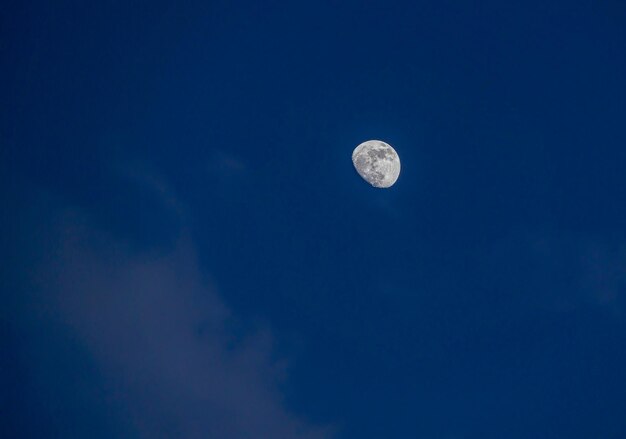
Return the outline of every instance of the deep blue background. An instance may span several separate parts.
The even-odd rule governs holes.
[[[153,194],[132,186],[110,170],[109,163],[149,167],[163,177],[187,212],[186,220],[203,269],[212,275],[223,299],[243,323],[266,322],[275,334],[277,352],[293,360],[284,392],[289,409],[317,423],[340,425],[336,437],[357,438],[624,438],[626,433],[626,9],[620,1],[428,2],[203,2],[176,5],[165,2],[46,2],[12,2],[1,8],[1,159],[4,232],[11,233],[30,195],[41,190],[89,213],[97,224],[139,251],[159,251],[174,246],[181,226],[180,217],[159,209]],[[372,138],[392,143],[402,159],[402,176],[390,190],[371,189],[354,171],[349,157],[355,145]],[[2,338],[10,359],[19,358],[20,335],[8,318]],[[19,282],[12,280],[2,290],[9,310]],[[25,416],[26,403],[7,402],[12,417]],[[2,271],[14,275],[22,270],[10,255]],[[14,363],[11,375],[28,382]]]

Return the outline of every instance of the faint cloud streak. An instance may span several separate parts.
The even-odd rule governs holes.
[[[38,238],[32,245],[38,263],[28,275],[35,284],[24,303],[22,321],[27,322],[36,315],[35,321],[52,332],[58,323],[65,328],[60,343],[76,343],[90,355],[101,377],[89,376],[93,380],[102,380],[103,400],[95,401],[90,397],[77,397],[82,405],[108,404],[118,408],[129,421],[137,437],[242,438],[325,438],[331,436],[331,431],[308,423],[288,410],[280,390],[286,376],[286,362],[274,359],[272,336],[266,328],[240,337],[231,329],[238,323],[200,269],[190,239],[183,237],[173,249],[162,251],[138,252],[110,234],[91,225],[89,217],[77,209],[51,212]],[[34,373],[41,375],[52,358],[46,356],[37,332],[28,331],[30,339],[25,358],[40,358]],[[50,406],[44,392],[36,392],[42,407]],[[86,372],[77,364],[72,364],[76,377]],[[68,418],[53,421],[59,425],[71,422],[71,409]],[[57,404],[64,405],[62,394]]]

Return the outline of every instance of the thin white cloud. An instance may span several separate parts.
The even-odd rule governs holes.
[[[68,330],[70,337],[92,356],[98,370],[107,384],[105,398],[116,401],[139,437],[236,438],[325,438],[331,436],[330,430],[319,428],[299,418],[286,408],[279,388],[286,372],[284,364],[273,359],[271,334],[263,329],[240,339],[229,329],[234,319],[210,282],[199,270],[192,245],[184,237],[172,251],[145,253],[135,252],[105,232],[95,229],[81,212],[67,210],[46,220],[54,219],[52,227],[42,227],[41,239],[32,243],[40,262],[35,268],[37,285],[28,301],[34,308],[24,310],[29,313],[45,310],[38,324],[46,325],[45,320],[60,322]],[[80,403],[91,404],[97,403],[86,398]],[[28,345],[36,348],[36,341]]]
[[[621,313],[626,292],[626,245],[595,236],[555,231],[512,231],[512,232],[493,246],[491,253],[484,261],[484,279],[490,279],[505,292],[514,289],[529,305],[565,312],[591,305],[610,309],[617,313]],[[510,279],[515,279],[514,283],[510,285]]]

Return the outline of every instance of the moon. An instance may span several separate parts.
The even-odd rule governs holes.
[[[379,188],[390,188],[397,180],[400,173],[400,160],[396,151],[388,144],[379,140],[369,140],[358,145],[354,150],[352,156],[352,160],[355,168],[360,176],[374,187]]]

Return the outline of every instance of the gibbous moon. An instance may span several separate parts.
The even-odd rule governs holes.
[[[377,188],[389,188],[397,181],[400,171],[400,162],[399,157],[393,147],[383,141],[375,140],[369,140],[358,145],[353,152],[352,159],[354,166],[361,177],[373,186]]]

